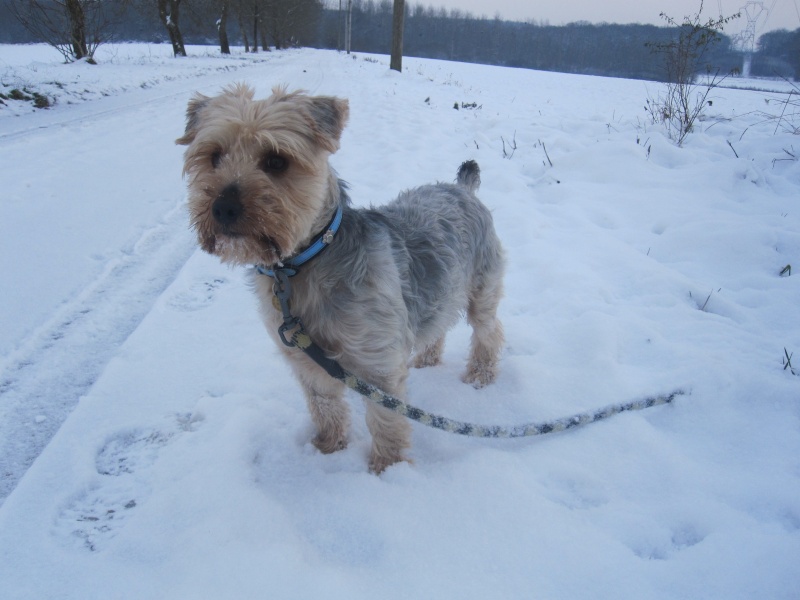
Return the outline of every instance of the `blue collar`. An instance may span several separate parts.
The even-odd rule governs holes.
[[[269,268],[262,265],[256,265],[256,269],[260,274],[275,278],[275,270],[282,270],[289,276],[293,276],[297,274],[298,268],[316,256],[326,248],[333,240],[341,224],[343,212],[341,204],[337,207],[337,211],[325,230],[317,236],[305,250],[284,262],[282,266],[275,269]]]

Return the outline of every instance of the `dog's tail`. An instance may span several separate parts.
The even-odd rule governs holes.
[[[457,184],[465,188],[470,192],[474,192],[478,190],[481,184],[480,173],[480,169],[476,161],[472,160],[469,160],[462,163],[458,170],[457,177]]]

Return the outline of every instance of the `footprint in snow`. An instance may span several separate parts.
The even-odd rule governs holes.
[[[53,533],[93,552],[101,550],[109,540],[113,538],[138,505],[141,490],[127,486],[114,485],[93,488],[74,496],[59,513]]]
[[[162,449],[182,433],[194,431],[203,417],[191,413],[177,416],[175,421],[168,429],[130,429],[117,432],[108,437],[95,456],[95,468],[100,478],[88,489],[79,492],[67,501],[59,512],[54,529],[56,535],[72,541],[92,552],[102,550],[109,540],[115,537],[128,518],[135,513],[135,509],[147,500],[150,490],[148,471],[156,462]]]
[[[668,560],[672,558],[678,553],[701,543],[706,538],[706,534],[702,532],[700,528],[690,524],[682,524],[663,530],[656,528],[644,531],[639,531],[632,540],[628,540],[627,545],[635,555],[644,560]]]
[[[97,472],[101,475],[119,476],[125,474],[130,474],[155,462],[159,449],[168,443],[175,433],[156,430],[130,430],[116,433],[109,438],[97,454],[95,461]]]
[[[219,277],[208,281],[199,281],[192,285],[188,288],[177,293],[169,299],[169,305],[173,308],[180,311],[189,312],[200,310],[210,305],[214,300],[218,290],[228,282],[226,278]]]

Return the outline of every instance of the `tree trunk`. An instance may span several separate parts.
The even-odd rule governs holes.
[[[65,6],[70,25],[70,43],[73,55],[76,60],[88,57],[89,53],[86,40],[86,33],[85,14],[82,6],[80,0],[66,0]]]
[[[347,6],[347,10],[345,30],[345,41],[346,53],[349,55],[351,52],[351,48],[352,30],[351,32],[352,24],[352,0],[348,0]]]
[[[250,52],[249,42],[242,12],[240,9],[238,16],[239,27],[240,29],[244,44],[246,53]]]
[[[403,36],[405,5],[405,0],[394,0],[393,11],[392,42],[390,68],[402,73]]]
[[[338,12],[337,17],[338,17],[337,30],[337,51],[341,52],[342,48],[341,39],[342,30],[341,32],[342,14],[342,0],[338,0],[339,4]]]
[[[221,5],[221,12],[220,17],[217,23],[220,43],[220,50],[222,54],[231,54],[227,33],[227,24],[229,5],[229,0],[222,0]]]
[[[158,0],[159,15],[163,24],[166,28],[172,45],[173,51],[175,57],[181,56],[186,58],[187,54],[179,27],[179,14],[180,0]]]
[[[260,16],[259,11],[258,0],[255,0],[254,5],[254,21],[253,38],[253,42],[252,51],[257,54],[258,51],[258,24]]]

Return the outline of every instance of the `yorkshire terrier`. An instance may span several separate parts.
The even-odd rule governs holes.
[[[176,143],[186,145],[184,175],[188,175],[190,217],[201,248],[229,264],[261,266],[260,273],[283,267],[316,242],[323,250],[298,268],[291,278],[291,313],[299,318],[309,336],[327,355],[364,380],[401,399],[405,398],[409,363],[417,368],[439,364],[446,332],[465,313],[472,330],[471,351],[463,381],[478,388],[495,381],[504,332],[495,312],[502,294],[504,255],[489,211],[474,194],[480,184],[479,166],[472,160],[461,165],[455,184],[437,183],[402,192],[392,203],[376,208],[351,208],[346,186],[329,165],[329,156],[337,150],[349,113],[348,100],[275,89],[269,98],[255,101],[253,89],[241,84],[226,88],[218,97],[194,96],[188,104],[185,134]],[[301,383],[317,433],[313,443],[323,454],[346,448],[350,412],[342,397],[346,385],[326,373],[301,350],[281,343],[278,331],[283,314],[273,301],[273,278],[254,271],[254,283],[264,322]],[[410,446],[410,426],[404,417],[368,401],[365,416],[372,439],[369,467],[376,474],[404,458],[404,450]],[[339,218],[337,231],[330,225]]]

